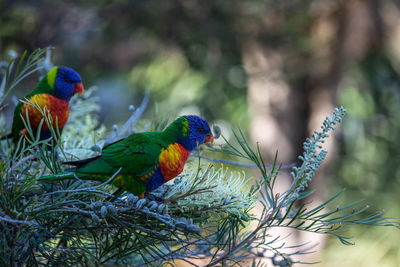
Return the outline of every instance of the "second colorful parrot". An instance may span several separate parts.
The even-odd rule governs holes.
[[[69,179],[75,176],[81,179],[88,180],[94,180],[104,182],[119,170],[119,172],[111,182],[114,185],[141,197],[168,181],[174,178],[182,172],[185,164],[192,150],[202,143],[213,142],[214,137],[206,120],[198,116],[189,115],[180,117],[176,120],[162,132],[155,132],[135,133],[123,139],[108,145],[103,148],[102,154],[96,157],[74,162],[66,162],[66,164],[77,166],[69,172],[39,178],[39,181],[46,182],[57,180]]]
[[[56,66],[50,70],[47,74],[34,89],[23,98],[27,100],[41,108],[42,110],[46,107],[52,119],[52,128],[56,130],[56,126],[58,126],[60,134],[69,117],[69,99],[76,93],[82,94],[84,90],[81,78],[79,74],[71,68],[62,66]],[[42,113],[35,107],[29,104],[23,103],[19,103],[16,107],[14,113],[11,136],[15,145],[19,140],[22,135],[27,136],[27,130],[21,117],[21,113],[24,119],[28,116],[34,135],[37,132],[41,121],[43,117]],[[47,124],[44,122],[41,127],[40,140],[44,140],[51,137],[51,132]]]

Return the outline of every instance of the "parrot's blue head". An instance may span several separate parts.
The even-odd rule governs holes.
[[[205,119],[195,115],[187,115],[177,119],[181,121],[181,125],[182,137],[178,141],[181,145],[185,147],[189,151],[191,151],[199,145],[204,143],[213,142],[214,138],[208,123]]]
[[[77,72],[72,69],[68,67],[62,66],[58,66],[60,67],[55,67],[47,73],[49,85],[54,88],[55,92],[54,95],[59,98],[69,101],[72,96],[77,93],[83,94],[84,89],[81,77]]]

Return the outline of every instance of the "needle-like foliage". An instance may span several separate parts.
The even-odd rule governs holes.
[[[106,128],[98,123],[95,113],[99,111],[94,88],[86,91],[82,99],[72,98],[70,121],[64,129],[62,138],[57,130],[52,132],[52,140],[39,141],[39,132],[34,135],[27,117],[23,119],[28,132],[28,138],[22,138],[14,147],[6,141],[0,143],[0,266],[96,266],[101,265],[158,266],[179,259],[196,266],[194,260],[202,259],[210,266],[231,266],[246,261],[260,267],[259,259],[269,258],[272,265],[289,266],[311,250],[301,244],[288,246],[283,237],[273,235],[272,229],[285,227],[297,230],[337,236],[344,245],[352,244],[346,231],[351,225],[360,224],[379,226],[399,226],[393,219],[381,217],[382,212],[368,213],[369,208],[358,201],[342,206],[333,205],[342,192],[340,192],[315,208],[309,208],[307,203],[299,200],[312,196],[312,191],[307,191],[307,186],[327,153],[319,146],[336,123],[340,122],[345,113],[343,108],[335,109],[334,113],[324,121],[321,132],[316,132],[305,143],[301,166],[293,168],[293,184],[286,192],[279,194],[275,193],[275,183],[279,176],[280,167],[276,159],[270,166],[264,162],[259,147],[252,148],[241,129],[234,131],[234,143],[225,139],[225,145],[219,148],[208,149],[216,153],[224,153],[228,163],[235,163],[238,157],[248,161],[245,166],[256,166],[260,172],[260,179],[250,179],[244,171],[231,171],[224,165],[211,165],[200,149],[188,162],[183,174],[171,182],[160,187],[143,199],[126,193],[117,198],[111,194],[114,190],[109,184],[120,170],[103,183],[83,181],[78,178],[51,183],[38,183],[37,178],[46,173],[58,173],[63,171],[62,161],[89,157],[100,153],[102,145],[112,142],[136,131],[151,129],[162,129],[164,122],[151,122],[140,128],[137,123],[147,106],[149,95],[147,94],[138,108],[130,107],[132,115],[122,127],[114,126],[110,135],[106,136]],[[38,50],[27,56],[25,52],[14,69],[15,55],[5,66],[2,84],[0,90],[0,108],[6,94],[27,76],[50,64],[50,50]],[[52,119],[46,110],[42,110],[34,103],[22,100],[38,109],[44,117],[41,123],[52,124]],[[257,205],[263,208],[261,215],[255,216],[253,210]]]

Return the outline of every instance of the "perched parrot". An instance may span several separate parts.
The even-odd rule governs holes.
[[[60,174],[41,177],[39,181],[46,182],[73,178],[75,176],[84,180],[94,180],[104,182],[106,181],[121,168],[120,171],[111,182],[111,184],[141,197],[145,195],[178,175],[183,171],[184,165],[188,158],[191,151],[201,144],[210,142],[212,143],[214,139],[209,126],[206,120],[198,116],[190,115],[180,117],[176,120],[163,131],[159,132],[155,132],[135,133],[123,139],[107,145],[103,149],[101,155],[87,159],[64,163],[76,167],[66,172]]]
[[[76,93],[83,93],[84,89],[80,75],[71,68],[62,66],[57,66],[52,68],[33,90],[24,97],[26,99],[33,103],[36,103],[42,110],[45,106],[50,113],[52,120],[52,127],[56,130],[56,120],[60,132],[60,134],[69,117],[69,99]],[[26,118],[26,113],[27,111],[30,124],[35,135],[43,116],[34,106],[32,106],[21,102],[15,107],[11,134],[7,136],[12,138],[15,145],[18,142],[21,136],[27,134],[27,130],[20,115]],[[51,137],[51,133],[45,121],[42,125],[40,135],[40,140],[44,140]]]

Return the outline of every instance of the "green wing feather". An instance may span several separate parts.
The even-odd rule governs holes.
[[[76,169],[75,172],[91,174],[112,174],[122,167],[121,174],[127,174],[134,175],[138,177],[145,175],[153,170],[158,166],[158,159],[162,148],[168,147],[168,144],[161,141],[157,133],[137,133],[126,138],[108,145],[103,148],[102,155],[93,161],[88,163],[85,165]]]
[[[103,148],[102,155],[91,159],[87,159],[80,161],[65,163],[77,166],[77,168],[69,170],[79,178],[87,180],[95,180],[105,182],[121,168],[122,168],[118,174],[111,183],[116,186],[124,189],[136,195],[140,195],[147,190],[145,181],[140,178],[153,171],[159,166],[159,156],[163,148],[167,148],[169,143],[163,140],[161,133],[157,132],[142,133],[132,134],[126,138],[108,145]],[[69,178],[73,178],[73,174],[67,177],[63,176],[64,172],[62,175],[54,175],[42,177],[38,180],[45,181],[51,181]]]
[[[21,135],[21,133],[20,135],[21,130],[25,128],[23,121],[20,115],[22,111],[22,107],[23,105],[20,101],[16,106],[13,117],[12,130],[11,132],[13,141],[16,144],[18,141]]]

